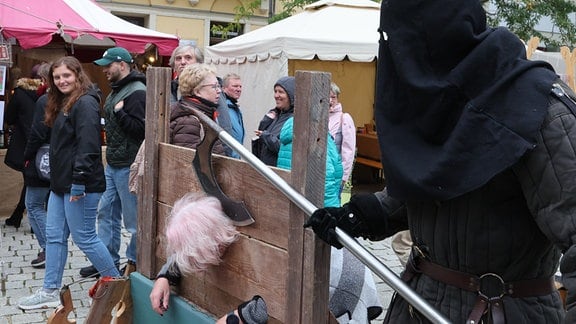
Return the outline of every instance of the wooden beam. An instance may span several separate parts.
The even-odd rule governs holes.
[[[559,49],[564,60],[566,66],[567,84],[572,90],[576,91],[575,75],[576,53],[576,48],[571,52],[567,46],[563,46]]]
[[[169,121],[171,69],[150,67],[147,71],[146,118],[146,133],[144,167],[144,175],[140,184],[141,189],[138,195],[138,218],[137,263],[138,271],[149,278],[155,278],[156,265],[157,227],[157,206],[158,154],[157,147],[158,143],[167,141],[169,129],[168,125]]]
[[[322,207],[324,200],[324,184],[326,168],[326,146],[328,122],[330,83],[331,74],[322,72],[297,71],[295,76],[296,80],[294,130],[291,177],[292,186],[316,206]],[[289,263],[288,283],[290,288],[288,292],[287,318],[286,323],[327,323],[329,316],[328,304],[330,259],[330,247],[316,238],[313,232],[302,227],[308,216],[294,204],[291,204],[289,222],[289,243],[288,247]]]
[[[540,41],[540,38],[536,36],[534,36],[528,41],[527,46],[526,52],[527,56],[527,59],[530,59],[533,53],[534,53],[538,46]]]

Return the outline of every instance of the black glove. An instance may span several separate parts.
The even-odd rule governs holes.
[[[339,249],[343,247],[338,240],[335,230],[335,228],[338,224],[339,219],[343,217],[343,215],[348,214],[348,208],[344,207],[340,208],[327,207],[329,208],[325,208],[317,209],[306,222],[304,225],[305,228],[312,227],[313,231],[325,242],[330,245]]]
[[[313,231],[324,241],[330,245],[339,249],[342,248],[335,231],[335,227],[338,227],[353,237],[357,237],[361,236],[370,238],[371,234],[367,226],[375,224],[367,224],[366,220],[370,218],[366,213],[371,213],[379,215],[383,212],[382,207],[377,197],[373,194],[357,194],[352,197],[350,202],[339,208],[335,207],[328,207],[319,209],[314,212],[304,225],[304,227],[312,227]],[[386,217],[382,217],[381,224],[386,229]]]

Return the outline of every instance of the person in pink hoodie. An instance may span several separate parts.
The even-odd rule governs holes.
[[[335,142],[343,164],[343,174],[341,188],[343,188],[345,184],[350,178],[352,171],[356,148],[356,129],[351,115],[343,112],[342,106],[339,101],[340,89],[336,84],[332,82],[330,89],[329,128],[329,132]]]

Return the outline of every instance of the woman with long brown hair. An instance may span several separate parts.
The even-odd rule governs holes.
[[[68,238],[71,234],[73,240],[102,275],[116,277],[120,275],[106,247],[97,236],[95,227],[99,199],[106,186],[104,175],[101,152],[99,94],[77,59],[73,57],[64,57],[55,61],[50,68],[50,90],[46,107],[45,122],[51,128],[50,145],[50,186],[51,192],[49,197],[46,230],[46,272],[43,287],[34,294],[19,301],[18,307],[26,310],[47,307],[55,307],[59,305],[59,289],[62,283],[63,272],[68,252]]]

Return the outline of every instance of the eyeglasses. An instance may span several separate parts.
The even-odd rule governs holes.
[[[214,83],[216,84],[206,84],[198,86],[200,87],[212,87],[212,89],[216,90],[220,89],[221,91],[221,87],[219,83]]]

